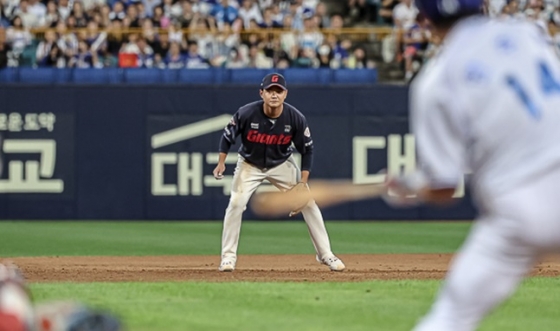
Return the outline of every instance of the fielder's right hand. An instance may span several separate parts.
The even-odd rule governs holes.
[[[218,180],[223,179],[224,177],[224,173],[226,168],[224,163],[218,163],[218,164],[214,170],[213,173],[214,177]]]

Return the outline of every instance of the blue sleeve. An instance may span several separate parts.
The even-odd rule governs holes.
[[[231,119],[224,129],[224,131],[220,141],[219,152],[224,153],[228,153],[232,145],[234,145],[237,137],[242,131],[239,113],[237,111]]]
[[[302,155],[302,159],[301,170],[305,170],[310,171],[312,167],[313,161],[313,142],[310,131],[309,127],[305,118],[302,116],[298,121],[294,135],[293,141],[296,148],[298,152]]]

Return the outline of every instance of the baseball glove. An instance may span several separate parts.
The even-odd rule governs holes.
[[[299,182],[293,187],[285,193],[290,195],[291,212],[289,213],[289,217],[293,217],[301,212],[303,208],[305,208],[311,199],[311,193],[307,184],[308,183]]]

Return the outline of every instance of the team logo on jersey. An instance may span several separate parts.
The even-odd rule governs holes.
[[[311,136],[309,127],[306,127],[306,128],[304,132],[304,136],[309,137]]]
[[[250,125],[252,129],[257,129],[259,128],[259,124],[257,123],[251,123]]]
[[[271,134],[261,133],[255,130],[250,130],[247,135],[247,141],[254,143],[257,143],[269,145],[286,145],[291,143],[292,139],[292,135],[286,135],[282,134],[278,135]]]
[[[291,126],[289,125],[285,125],[285,127],[284,131],[286,132],[290,132],[291,130]]]

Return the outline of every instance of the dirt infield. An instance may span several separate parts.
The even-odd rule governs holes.
[[[164,281],[202,281],[219,282],[242,281],[291,281],[308,282],[335,281],[360,281],[378,279],[388,280],[401,279],[440,279],[445,275],[451,254],[414,254],[398,255],[340,255],[348,268],[343,272],[331,272],[328,268],[317,263],[312,255],[256,255],[239,257],[236,271],[229,273],[218,272],[219,256],[174,256],[130,257],[40,257],[14,258],[10,260],[19,265],[29,282],[109,282],[132,281],[141,282]],[[560,257],[547,257],[533,270],[532,275],[552,277],[560,276]]]

